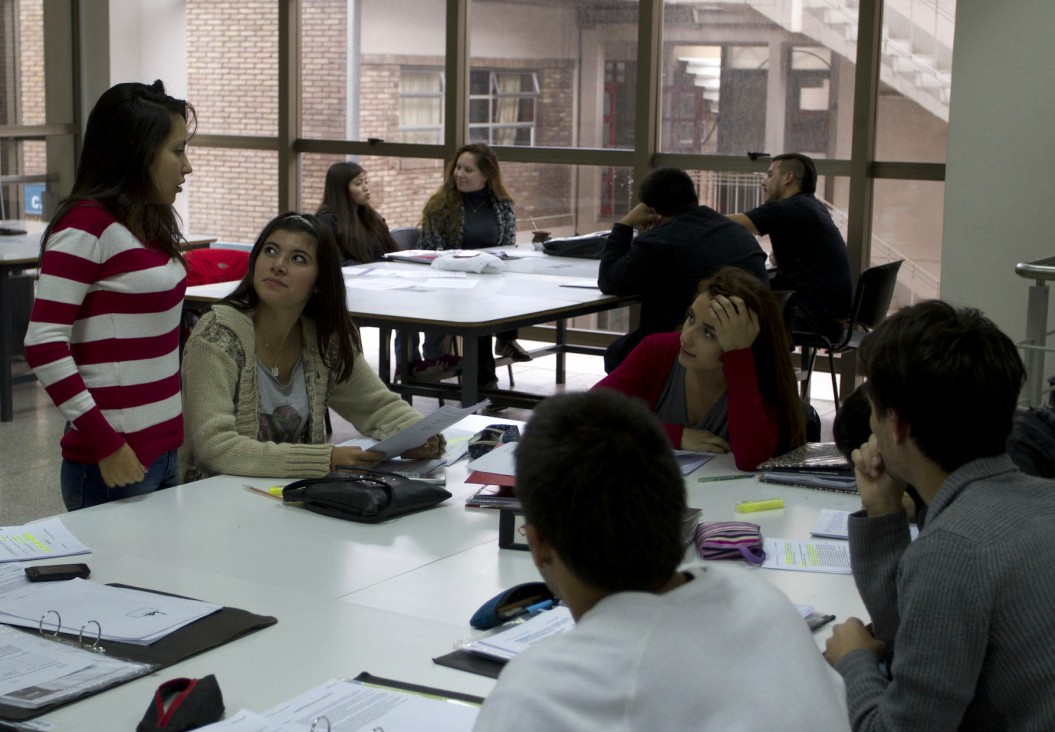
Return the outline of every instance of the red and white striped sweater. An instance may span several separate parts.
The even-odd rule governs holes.
[[[179,367],[179,326],[186,281],[184,266],[159,249],[145,244],[97,203],[85,202],[73,208],[57,224],[48,238],[25,344],[26,360],[72,427],[61,440],[63,459],[95,464],[127,443],[146,467],[167,451],[179,448],[183,438]]]

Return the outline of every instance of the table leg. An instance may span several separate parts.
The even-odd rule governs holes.
[[[0,274],[0,421],[9,422],[13,420],[12,386],[13,388],[12,365],[13,355],[11,341],[13,328],[12,319],[11,288],[10,276],[11,270],[4,268]]]
[[[391,361],[390,357],[391,335],[391,329],[386,327],[380,327],[379,334],[378,370],[381,381],[387,385],[392,384]]]
[[[565,384],[566,380],[566,354],[565,350],[566,340],[566,320],[563,319],[556,321],[556,327],[555,342],[557,347],[556,358],[556,384]]]
[[[463,350],[461,362],[461,386],[462,392],[461,401],[463,407],[475,404],[479,399],[478,367],[479,337],[475,335],[469,335],[462,338],[462,346]],[[487,343],[491,343],[488,338]]]

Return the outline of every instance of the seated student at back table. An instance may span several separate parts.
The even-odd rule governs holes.
[[[805,443],[805,424],[789,351],[787,334],[773,294],[752,275],[735,266],[720,269],[712,278],[699,283],[699,293],[687,312],[680,332],[648,335],[617,368],[593,388],[607,388],[644,399],[660,419],[675,448],[716,452],[732,452],[738,469],[752,470],[764,460]]]
[[[421,247],[428,249],[477,249],[496,246],[515,246],[516,222],[513,201],[502,180],[497,156],[487,144],[471,143],[458,149],[453,159],[447,166],[443,184],[427,201],[422,214]],[[519,362],[531,361],[532,357],[517,341],[517,330],[496,334],[494,353]],[[490,338],[480,338],[479,382],[482,387],[494,387],[497,381],[494,360],[490,350]],[[426,361],[442,358],[444,336],[434,334],[426,336],[423,348]]]
[[[182,367],[186,440],[180,451],[180,463],[185,482],[217,474],[253,476],[318,477],[342,465],[371,466],[384,458],[380,453],[326,443],[325,412],[329,406],[368,437],[383,438],[421,419],[421,415],[384,385],[362,355],[358,332],[347,313],[344,281],[338,263],[339,252],[330,231],[315,217],[290,212],[271,220],[261,233],[250,254],[249,272],[234,291],[200,319],[186,344]],[[407,453],[406,457],[431,458],[443,453],[443,436],[434,436],[423,446]]]
[[[1014,343],[977,311],[929,301],[904,309],[884,321],[863,340],[859,352],[871,408],[872,437],[853,454],[863,509],[849,517],[849,535],[853,575],[874,627],[872,633],[855,617],[834,627],[825,655],[846,682],[851,725],[858,730],[1055,730],[1055,575],[1055,482],[1021,474],[1004,451],[1025,372]],[[928,507],[925,524],[912,543],[902,502],[906,483],[914,486]],[[885,657],[890,659],[888,677],[876,662]]]
[[[333,232],[340,252],[342,265],[371,263],[383,260],[385,253],[395,252],[398,248],[383,218],[371,205],[371,195],[366,172],[359,164],[351,162],[341,162],[332,164],[326,173],[323,201],[315,215]]]
[[[663,430],[643,404],[607,390],[554,396],[537,407],[516,453],[517,493],[525,512],[527,538],[533,560],[550,589],[568,606],[577,624],[571,631],[546,639],[508,663],[482,708],[474,730],[640,730],[644,732],[675,730],[847,730],[843,684],[822,660],[804,620],[785,596],[757,572],[735,563],[713,562],[679,571],[685,552],[682,527],[686,502],[684,483]]]
[[[766,284],[765,253],[752,236],[709,207],[699,205],[695,184],[686,172],[677,168],[660,168],[649,173],[640,185],[640,203],[612,228],[599,265],[598,287],[606,294],[623,295],[639,294],[642,298],[639,327],[611,344],[605,353],[605,370],[610,373],[647,334],[669,331],[677,326],[694,297],[699,281],[712,275],[723,266],[740,266]],[[633,240],[633,228],[639,228],[644,232]]]
[[[796,153],[786,153],[773,158],[762,185],[766,195],[766,202],[746,213],[735,214],[729,217],[755,235],[769,235],[779,272],[771,283],[773,290],[794,290],[795,330],[817,332],[836,342],[842,335],[853,297],[851,274],[845,242],[826,207],[815,195],[817,175],[813,161],[807,156]]]

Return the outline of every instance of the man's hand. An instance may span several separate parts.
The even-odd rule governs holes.
[[[870,632],[858,618],[850,617],[845,622],[835,625],[832,630],[832,634],[826,642],[826,649],[823,654],[826,660],[833,666],[846,654],[855,650],[865,648],[872,651],[878,661],[886,656],[886,647],[884,643],[874,638]]]
[[[622,218],[619,223],[646,231],[660,222],[663,218],[649,206],[643,203],[639,203]]]
[[[126,442],[123,446],[109,456],[99,461],[99,467],[101,475],[107,487],[112,488],[130,485],[140,482],[144,479],[147,468],[141,464],[131,447]]]
[[[689,428],[683,430],[681,442],[681,449],[692,451],[701,451],[719,453],[728,453],[730,449],[729,443],[725,440],[709,431]]]
[[[719,344],[724,352],[751,347],[760,330],[757,314],[748,308],[742,298],[735,296],[728,298],[722,295],[716,295],[711,299],[710,308],[717,321],[715,332]]]
[[[857,485],[862,499],[862,505],[869,517],[873,517],[891,513],[897,513],[903,510],[902,499],[905,492],[906,483],[896,479],[887,472],[875,435],[871,435],[867,443],[852,452]]]
[[[429,459],[436,458],[443,454],[445,450],[446,442],[444,435],[438,434],[429,438],[427,442],[423,445],[405,452],[400,456],[405,459]]]

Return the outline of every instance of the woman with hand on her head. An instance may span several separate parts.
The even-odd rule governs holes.
[[[661,333],[646,337],[621,364],[593,388],[605,387],[644,399],[663,423],[675,448],[723,453],[732,451],[738,469],[752,470],[763,461],[805,443],[805,425],[783,319],[771,291],[754,276],[737,267],[724,267],[709,279],[702,282],[679,333]]]
[[[497,158],[490,147],[482,143],[471,143],[458,149],[453,160],[447,167],[443,185],[428,199],[422,214],[421,248],[438,250],[455,249],[475,249],[497,246],[515,246],[516,222],[512,199],[502,181]],[[517,362],[531,361],[531,356],[517,341],[517,331],[496,333],[495,354],[508,357]],[[485,338],[481,340],[480,385],[492,385],[496,380],[489,339]],[[442,356],[442,338],[432,336],[425,339],[425,359],[436,359]]]
[[[179,325],[187,276],[180,250],[182,235],[173,204],[192,168],[185,154],[195,118],[191,105],[167,95],[160,79],[152,84],[121,83],[104,92],[89,115],[74,186],[52,219],[42,238],[40,276],[25,343],[26,360],[68,422],[60,443],[63,457],[60,481],[64,503],[70,511],[175,485],[179,481],[176,451],[183,439],[179,375]]]
[[[338,249],[329,231],[315,216],[286,213],[269,222],[253,245],[248,273],[235,290],[200,319],[186,345],[183,361],[184,407],[188,436],[179,456],[185,481],[221,474],[302,478],[321,476],[341,466],[371,467],[385,458],[382,454],[353,447],[336,446],[326,443],[325,412],[330,406],[363,434],[380,440],[421,419],[421,415],[384,385],[362,355],[358,333],[346,311],[344,282],[338,262]],[[442,454],[445,442],[440,434],[403,457],[432,458]]]
[[[371,263],[382,260],[385,253],[393,252],[398,249],[383,218],[372,206],[366,171],[359,164],[352,162],[341,162],[330,165],[325,178],[323,201],[316,215],[334,234],[341,255],[342,265]]]

